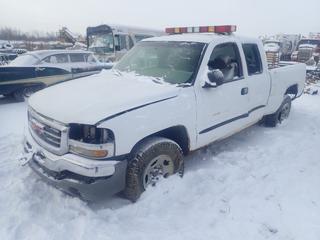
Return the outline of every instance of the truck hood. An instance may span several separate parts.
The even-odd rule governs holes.
[[[104,70],[99,74],[66,82],[49,87],[34,94],[29,99],[29,106],[37,112],[47,117],[66,124],[71,123],[96,124],[98,122],[115,114],[169,98],[177,96],[180,88],[175,85],[164,83],[159,83],[154,81],[149,77],[141,76],[137,76],[133,74],[117,73],[112,70]]]

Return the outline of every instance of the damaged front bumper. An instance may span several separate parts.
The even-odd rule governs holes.
[[[29,133],[28,134],[24,143],[24,156],[22,157],[22,161],[30,166],[32,170],[38,174],[43,179],[50,184],[63,191],[86,200],[92,201],[96,201],[108,196],[110,196],[123,190],[125,185],[127,161],[125,159],[117,160],[91,160],[72,154],[66,154],[62,156],[59,156],[45,150],[35,141]]]

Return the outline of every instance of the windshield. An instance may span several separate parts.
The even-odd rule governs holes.
[[[115,65],[114,69],[125,72],[132,72],[138,75],[140,75],[158,78],[166,82],[174,84],[186,83],[190,83],[197,69],[202,51],[205,45],[204,43],[188,42],[150,42],[147,41],[139,43]]]
[[[298,43],[298,47],[301,45],[306,44],[315,45],[319,45],[320,47],[320,40],[314,39],[303,39],[305,40],[300,40],[299,45]]]
[[[25,55],[22,55],[13,60],[10,64],[10,66],[18,66],[35,65],[39,60],[39,59],[32,55],[28,54],[23,54]]]
[[[88,47],[89,50],[99,54],[108,53],[110,53],[114,51],[114,38],[112,33],[107,33],[109,34],[97,34],[89,35],[88,38],[89,42]]]

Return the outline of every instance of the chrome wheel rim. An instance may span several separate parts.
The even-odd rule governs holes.
[[[143,185],[145,190],[149,185],[150,185],[154,186],[159,180],[161,176],[165,178],[174,173],[174,164],[172,158],[167,155],[159,155],[150,161],[150,162],[147,166],[144,171],[143,178]]]
[[[287,103],[283,105],[280,115],[280,120],[279,118],[280,122],[281,122],[286,119],[288,118],[290,111],[290,105],[291,104]]]

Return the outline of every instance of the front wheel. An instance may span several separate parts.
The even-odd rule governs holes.
[[[291,103],[292,101],[290,96],[286,95],[279,109],[273,114],[272,114],[265,116],[264,121],[265,126],[270,127],[274,127],[279,123],[281,123],[288,118],[291,110]]]
[[[168,139],[160,137],[151,137],[139,145],[136,151],[134,151],[132,160],[128,162],[126,181],[126,187],[124,191],[124,196],[131,201],[135,202],[146,189],[150,186],[154,186],[161,177],[166,178],[169,176],[179,172],[182,177],[184,167],[182,150],[178,144]]]

